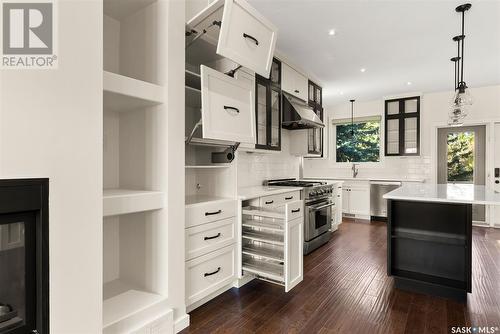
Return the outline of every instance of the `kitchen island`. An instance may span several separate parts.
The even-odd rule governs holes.
[[[472,204],[493,205],[500,205],[500,194],[481,186],[460,184],[407,184],[383,196],[387,201],[388,218],[387,235],[387,274],[394,277],[396,288],[461,300],[466,300],[467,294],[472,292],[472,255],[471,251],[472,237]]]

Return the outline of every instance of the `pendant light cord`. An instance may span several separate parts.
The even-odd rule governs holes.
[[[463,37],[461,43],[461,61],[460,59],[461,67],[461,75],[460,82],[463,83],[464,81],[464,48],[465,36],[464,31],[465,11],[463,11],[462,14],[462,35]]]

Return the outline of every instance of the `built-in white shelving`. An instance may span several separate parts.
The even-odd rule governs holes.
[[[166,298],[161,295],[133,289],[128,285],[118,280],[115,280],[104,285],[103,293],[104,297],[103,308],[103,329],[114,332],[113,327],[121,328],[129,322],[126,320],[134,317],[159,317],[168,310],[166,300]]]
[[[103,207],[103,333],[151,332],[170,310],[167,302],[168,292],[168,273],[166,268],[168,249],[167,241],[166,182],[168,170],[167,114],[166,95],[167,67],[167,33],[164,23],[169,15],[162,0],[103,0]]]
[[[162,192],[152,191],[145,191],[122,189],[105,189],[103,192],[103,216],[109,216],[126,214],[159,209],[163,208],[164,200],[164,195]]]
[[[144,81],[128,77],[107,71],[103,71],[103,84],[104,92],[103,97],[105,109],[121,112],[148,107],[164,103],[164,87]]]

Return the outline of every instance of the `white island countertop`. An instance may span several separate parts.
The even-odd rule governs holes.
[[[383,198],[393,200],[419,201],[424,202],[461,203],[466,204],[495,205],[500,205],[500,193],[488,189],[484,186],[465,184],[406,184],[384,195]]]

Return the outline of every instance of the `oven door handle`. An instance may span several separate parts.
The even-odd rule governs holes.
[[[320,206],[314,207],[308,208],[313,211],[317,211],[325,208],[330,207],[335,205],[335,203],[330,203],[328,204],[322,205]]]

